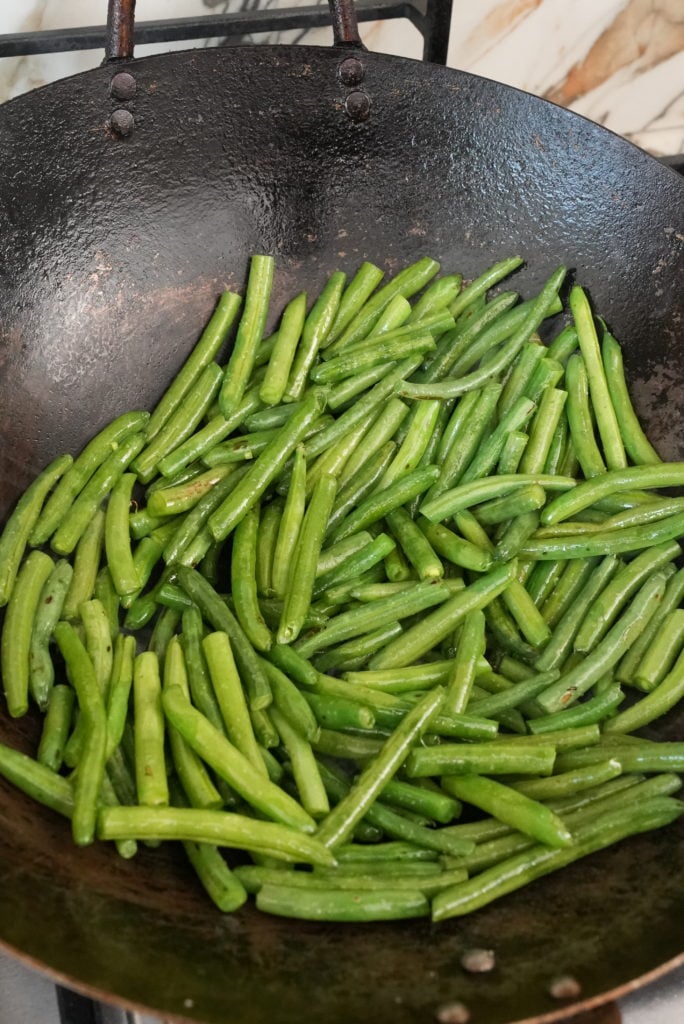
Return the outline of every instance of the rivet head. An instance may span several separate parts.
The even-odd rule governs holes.
[[[351,87],[359,85],[363,80],[365,73],[365,68],[361,61],[353,57],[349,57],[342,61],[338,70],[338,75],[341,82],[346,86]]]
[[[347,114],[353,121],[360,122],[366,121],[370,113],[370,100],[366,93],[359,91],[354,91],[348,95],[345,101],[345,109]]]
[[[110,85],[110,93],[113,98],[124,101],[132,99],[136,95],[137,85],[135,78],[129,72],[119,72],[113,76]]]
[[[125,137],[131,134],[135,125],[134,118],[131,112],[122,108],[114,111],[111,116],[110,121],[110,126],[113,132],[119,136]]]

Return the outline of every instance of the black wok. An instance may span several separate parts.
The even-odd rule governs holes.
[[[268,251],[279,258],[274,305],[304,286],[315,292],[332,268],[352,270],[365,258],[392,270],[426,253],[473,276],[496,259],[519,251],[528,261],[514,286],[529,294],[560,261],[568,263],[624,345],[637,406],[663,456],[684,459],[681,312],[682,185],[673,173],[611,133],[569,112],[507,87],[469,75],[354,48],[266,47],[197,50],[106,66],[14,100],[0,109],[0,437],[0,512],[4,513],[32,476],[58,451],[77,450],[103,424],[125,409],[153,405],[207,318],[221,288],[242,286],[248,254]],[[559,1011],[545,992],[550,978],[568,970],[580,978],[589,1003],[679,956],[684,916],[681,827],[628,841],[461,921],[356,927],[297,924],[244,911],[224,918],[210,906],[174,849],[143,850],[134,862],[123,862],[107,848],[74,849],[65,823],[2,784],[0,788],[0,936],[3,944],[77,987],[167,1015],[223,1024],[293,1024],[307,1018],[322,1024],[405,1024],[432,1020],[437,1005],[459,997],[472,1007],[474,1021],[498,1024]],[[458,966],[460,953],[470,945],[496,948],[499,968],[487,978],[466,977]],[[16,722],[0,719],[0,739],[28,750],[36,740],[37,721],[31,716]],[[129,70],[138,86],[132,101],[112,100],[109,81],[120,70]],[[361,91],[371,99],[368,119],[356,121],[344,108],[349,95]],[[351,53],[361,62],[363,82],[344,85],[338,70]],[[132,132],[117,135],[109,120],[117,107],[134,115]],[[357,96],[346,108],[364,115],[364,101]],[[660,731],[677,734],[676,720]]]

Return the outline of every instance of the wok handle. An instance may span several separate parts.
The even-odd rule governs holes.
[[[332,21],[334,46],[347,46],[363,50],[367,50],[359,36],[358,24],[354,0],[328,0]]]
[[[134,34],[135,0],[108,0],[108,11],[105,46],[105,63],[123,60],[132,58],[134,47]]]

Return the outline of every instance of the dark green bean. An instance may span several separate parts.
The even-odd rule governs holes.
[[[55,627],[61,616],[65,598],[70,585],[73,573],[71,565],[65,560],[59,560],[51,571],[40,594],[33,621],[29,653],[29,692],[42,711],[50,705],[55,673],[49,647]]]
[[[567,404],[567,416],[574,449],[585,477],[590,478],[606,473],[606,465],[596,442],[589,399],[589,386],[584,358],[578,354],[570,357],[566,369],[566,383],[568,395]]]
[[[257,649],[263,651],[271,647],[272,637],[260,610],[257,595],[256,567],[257,559],[257,537],[260,519],[258,506],[251,509],[235,529],[233,541],[231,563],[231,587],[237,617],[248,640]]]
[[[465,711],[469,701],[479,662],[485,653],[486,645],[484,613],[480,610],[474,610],[465,616],[460,634],[455,657],[448,679],[443,711],[447,713],[457,714]]]

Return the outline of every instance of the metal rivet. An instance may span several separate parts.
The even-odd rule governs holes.
[[[338,71],[338,75],[341,82],[346,86],[351,87],[359,85],[363,80],[365,73],[365,68],[361,61],[353,57],[348,57],[340,65]]]
[[[137,85],[135,78],[129,72],[118,72],[112,79],[110,85],[110,93],[113,98],[120,100],[130,100],[136,95]]]
[[[371,106],[369,97],[363,92],[356,91],[349,94],[345,101],[345,109],[348,115],[353,121],[362,122],[368,118]]]
[[[135,123],[134,118],[131,112],[122,108],[114,111],[111,116],[110,121],[110,126],[113,132],[122,137],[128,136],[133,130]]]

